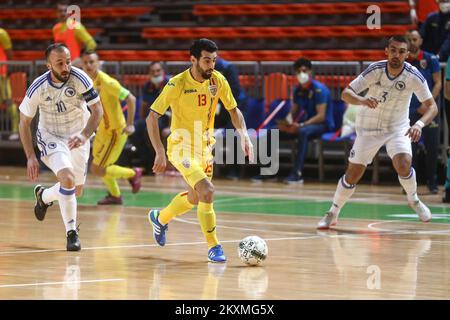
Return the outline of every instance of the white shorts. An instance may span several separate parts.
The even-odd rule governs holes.
[[[90,151],[90,143],[89,139],[83,146],[70,150],[67,144],[67,140],[57,137],[42,130],[37,129],[37,144],[41,154],[41,159],[48,168],[56,175],[61,169],[68,168],[72,169],[75,179],[75,185],[82,185],[85,183],[88,167],[88,163]]]
[[[366,166],[370,164],[380,148],[384,145],[386,145],[386,149],[388,154],[391,159],[397,154],[404,153],[412,155],[411,146],[411,141],[409,137],[405,136],[406,130],[402,131],[398,131],[394,133],[371,136],[363,136],[357,135],[352,149],[350,152],[348,160],[352,163],[357,164],[361,164]]]

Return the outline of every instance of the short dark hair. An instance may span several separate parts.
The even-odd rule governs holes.
[[[201,57],[201,53],[203,50],[212,53],[218,51],[218,48],[216,44],[212,41],[208,39],[204,38],[202,38],[194,41],[190,48],[190,55],[193,56],[198,59]]]
[[[152,61],[149,66],[150,69],[152,66],[153,66],[157,64],[161,65],[162,69],[164,66],[162,61],[155,60],[157,61]]]
[[[401,35],[394,35],[389,38],[387,43],[387,47],[393,42],[397,42],[404,43],[408,45],[408,42],[405,36]]]
[[[49,45],[45,51],[45,57],[47,61],[48,59],[48,58],[52,51],[56,50],[57,51],[62,51],[64,48],[68,50],[67,46],[65,44],[61,43],[54,43],[50,45]]]
[[[94,50],[90,50],[86,48],[82,49],[82,50],[80,54],[80,56],[88,55],[92,54],[96,54],[98,56],[97,52]]]
[[[293,67],[295,71],[296,70],[303,66],[304,66],[311,70],[312,69],[312,65],[311,61],[305,58],[299,58],[293,63]]]
[[[68,6],[70,5],[70,1],[68,0],[60,0],[56,3],[56,7],[61,6]]]

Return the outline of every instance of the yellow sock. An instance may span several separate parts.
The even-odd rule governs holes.
[[[212,203],[198,202],[197,215],[203,233],[206,239],[209,248],[216,246],[219,242],[216,235],[216,218]]]
[[[119,166],[117,165],[111,165],[106,168],[106,174],[116,179],[122,178],[125,179],[129,179],[135,176],[135,172],[133,169]]]
[[[106,175],[102,177],[102,179],[107,188],[108,191],[111,195],[115,197],[119,197],[120,195],[120,189],[116,179],[110,175],[108,174],[106,174]]]
[[[158,219],[161,224],[165,225],[176,216],[181,215],[191,210],[195,206],[189,202],[187,198],[187,192],[181,192],[175,196],[167,207],[160,211],[160,214]]]

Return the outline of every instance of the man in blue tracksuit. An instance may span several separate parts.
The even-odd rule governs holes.
[[[292,119],[294,120],[292,124],[279,124],[280,131],[294,135],[296,135],[298,141],[296,159],[294,165],[290,174],[284,182],[290,183],[303,183],[303,178],[302,173],[307,151],[308,144],[310,140],[317,138],[327,131],[334,130],[334,121],[332,111],[331,97],[330,90],[322,83],[313,79],[312,72],[312,64],[308,59],[301,58],[294,62],[294,68],[299,84],[294,91],[293,96],[293,106],[291,111]]]
[[[422,38],[417,30],[411,30],[406,34],[409,44],[409,55],[408,62],[417,68],[426,80],[429,88],[432,93],[433,97],[439,106],[438,99],[442,86],[440,66],[437,56],[431,53],[421,50]],[[437,162],[439,142],[439,117],[436,117],[429,125],[423,128],[422,133],[426,154],[426,172],[427,184],[429,191],[433,194],[438,194],[437,179]],[[426,108],[422,106],[415,95],[413,94],[410,105],[410,121],[412,125],[421,118]],[[412,143],[413,165],[417,172],[421,171],[417,161],[418,143]]]
[[[421,26],[420,31],[423,41],[422,50],[435,54],[439,56],[440,61],[446,61],[450,54],[450,1],[446,0],[438,0],[439,11],[429,14],[425,21]]]

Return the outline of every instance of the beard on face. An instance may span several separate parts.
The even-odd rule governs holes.
[[[390,60],[389,61],[389,66],[392,68],[396,69],[400,68],[402,64],[400,60],[401,59],[394,58]]]
[[[201,68],[198,62],[196,66],[198,72],[200,73],[203,79],[210,79],[212,75],[213,69],[207,70],[206,71]]]
[[[68,80],[70,73],[65,71],[59,74],[55,71],[52,68],[52,73],[56,79],[57,79],[62,82],[64,82]]]
[[[419,51],[419,47],[410,45],[409,49],[410,53],[415,54]]]

